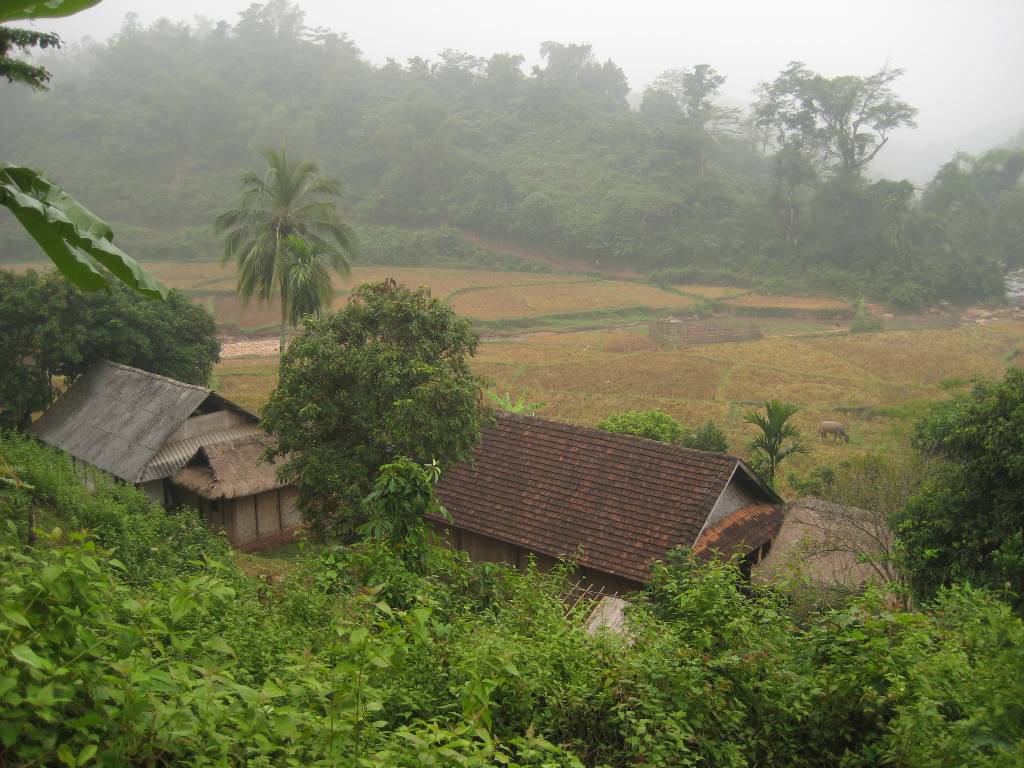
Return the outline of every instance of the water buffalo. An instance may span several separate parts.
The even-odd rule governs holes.
[[[849,436],[844,425],[841,423],[833,421],[824,421],[820,423],[819,432],[820,436],[823,440],[830,435],[836,440],[842,439],[849,444]]]

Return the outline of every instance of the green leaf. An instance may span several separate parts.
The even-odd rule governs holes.
[[[171,620],[176,623],[193,611],[197,606],[194,600],[186,596],[176,595],[171,597],[168,602]]]
[[[77,762],[79,766],[83,765],[95,756],[97,752],[97,746],[93,744],[88,744],[81,749],[77,758]]]
[[[56,564],[51,564],[44,567],[40,573],[40,577],[44,585],[48,587],[54,583],[66,570],[63,566]]]
[[[287,695],[287,692],[279,686],[272,679],[266,679],[260,691],[260,694],[268,698],[278,698]]]
[[[202,647],[208,650],[214,650],[231,656],[235,656],[235,652],[222,636],[216,636],[202,642]]]
[[[46,669],[52,666],[50,661],[37,655],[30,647],[24,644],[20,644],[11,649],[11,655],[17,660],[27,665],[36,669]]]
[[[9,209],[61,272],[81,290],[95,291],[108,288],[106,273],[100,267],[104,268],[129,287],[151,298],[165,299],[169,290],[139,264],[112,243],[113,233],[110,227],[60,188],[29,168],[2,164],[0,168],[0,203]]]
[[[21,613],[13,609],[6,609],[3,614],[5,618],[13,624],[19,625],[27,628],[31,626],[26,617]]]
[[[76,768],[77,764],[77,760],[66,743],[57,748],[56,754],[60,761],[70,768]]]
[[[41,18],[51,18],[66,17],[80,12],[98,4],[101,0],[0,0],[0,22]]]
[[[349,638],[350,644],[358,646],[364,643],[368,636],[368,630],[362,627],[358,627],[352,631]]]

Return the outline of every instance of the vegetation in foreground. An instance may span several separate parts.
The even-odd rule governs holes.
[[[581,631],[581,614],[560,601],[565,573],[518,572],[499,566],[469,564],[451,550],[431,549],[420,574],[377,540],[300,555],[277,581],[248,578],[233,565],[222,538],[209,534],[187,509],[170,516],[132,488],[99,484],[95,493],[84,489],[60,455],[13,434],[3,435],[0,452],[5,461],[0,542],[0,644],[0,764],[125,765],[389,765],[649,766],[844,765],[1012,766],[1020,759],[1024,718],[1019,673],[1024,623],[984,590],[946,589],[919,611],[893,610],[875,594],[795,620],[781,591],[746,588],[734,564],[697,565],[681,552],[657,569],[652,585],[631,610],[629,638]],[[64,525],[27,545],[25,523],[30,508],[45,526]]]

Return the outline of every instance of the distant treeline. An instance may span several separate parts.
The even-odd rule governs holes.
[[[1024,150],[1003,148],[976,157],[956,156],[919,195],[908,181],[871,181],[864,172],[893,130],[912,126],[914,111],[893,90],[901,71],[885,68],[872,75],[824,78],[795,62],[766,83],[748,115],[721,107],[716,100],[725,77],[706,64],[665,72],[645,91],[639,109],[629,108],[627,79],[618,65],[597,60],[589,45],[543,43],[543,64],[526,73],[522,55],[501,52],[485,59],[446,49],[435,62],[418,58],[372,66],[345,35],[306,27],[301,9],[280,0],[244,10],[238,22],[157,23],[147,28],[128,16],[120,32],[105,43],[83,47],[47,62],[55,75],[49,93],[0,85],[0,158],[42,169],[113,225],[122,246],[140,259],[212,258],[218,247],[209,222],[234,199],[240,172],[260,166],[256,148],[281,146],[314,160],[346,184],[346,215],[364,235],[364,260],[497,266],[487,255],[459,238],[460,229],[600,266],[754,282],[785,277],[793,288],[816,288],[917,306],[943,299],[970,301],[999,295],[1005,267],[1024,265]],[[9,220],[0,223],[0,260],[23,260],[36,254]]]

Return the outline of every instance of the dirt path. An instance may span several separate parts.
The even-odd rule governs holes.
[[[271,337],[262,337],[258,336],[244,337],[220,336],[221,346],[221,360],[255,355],[260,356],[277,356],[279,349],[279,339],[276,335]]]

